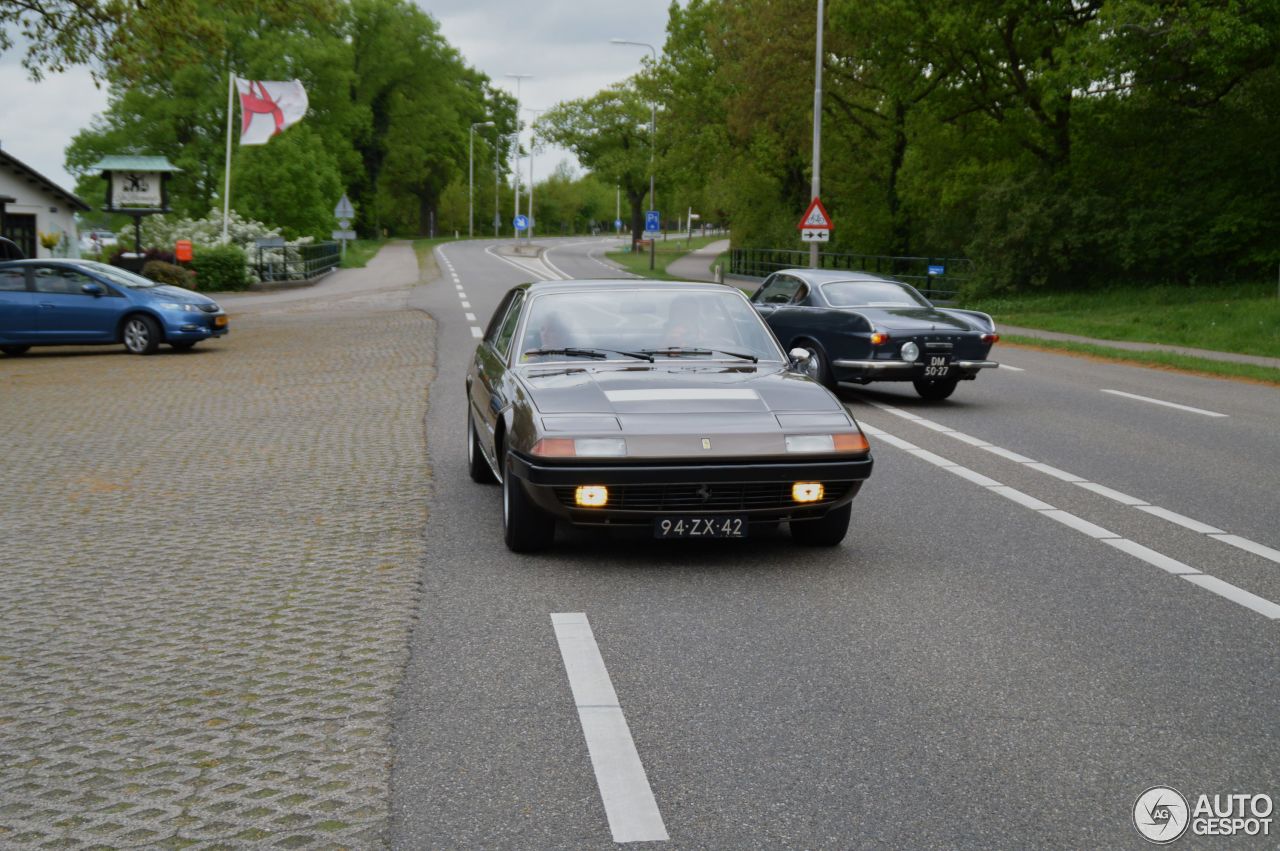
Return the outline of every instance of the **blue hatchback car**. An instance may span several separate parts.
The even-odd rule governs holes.
[[[163,342],[182,351],[203,340],[224,336],[228,331],[228,317],[215,300],[183,288],[160,284],[111,265],[83,260],[24,260],[0,262],[0,352],[12,356],[23,354],[32,346],[113,344],[121,342],[130,353],[153,354]]]

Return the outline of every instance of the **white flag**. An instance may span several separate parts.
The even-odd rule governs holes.
[[[308,108],[308,100],[306,92],[300,81],[262,81],[244,80],[237,78],[235,82],[241,106],[242,124],[240,145],[258,145],[267,143],[272,137],[303,118]]]

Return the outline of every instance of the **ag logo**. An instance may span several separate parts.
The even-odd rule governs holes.
[[[1141,835],[1150,842],[1158,844],[1168,844],[1181,837],[1187,829],[1190,815],[1186,799],[1177,790],[1164,786],[1154,786],[1143,792],[1134,804],[1133,821],[1136,828]]]

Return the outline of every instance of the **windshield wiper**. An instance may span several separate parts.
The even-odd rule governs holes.
[[[639,351],[648,355],[664,355],[673,357],[685,355],[702,356],[709,356],[715,354],[722,354],[741,359],[748,360],[754,363],[758,362],[759,358],[753,355],[723,350],[689,347],[670,347],[665,349],[644,349]]]
[[[647,353],[608,349],[590,348],[551,348],[530,350],[522,353],[526,356],[533,355],[560,355],[584,357],[599,359],[607,359],[606,352],[617,354],[653,362],[654,358]]]

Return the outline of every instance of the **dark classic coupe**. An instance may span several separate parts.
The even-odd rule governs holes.
[[[852,500],[873,467],[868,444],[858,425],[829,391],[803,374],[805,352],[788,358],[740,290],[719,285],[626,280],[540,282],[518,286],[506,294],[490,321],[466,378],[469,475],[475,482],[502,482],[504,538],[511,550],[528,553],[551,545],[557,520],[584,526],[643,527],[659,538],[742,538],[755,529],[787,521],[793,540],[810,545],[836,545],[847,535]]]
[[[999,366],[988,358],[991,347],[999,339],[992,317],[982,312],[937,307],[908,284],[864,273],[832,270],[786,269],[767,277],[751,301],[786,348],[803,348],[810,354],[805,366],[808,375],[830,388],[845,385],[864,385],[874,381],[912,381],[918,394],[929,401],[947,399],[961,380],[973,380],[981,370]]]

